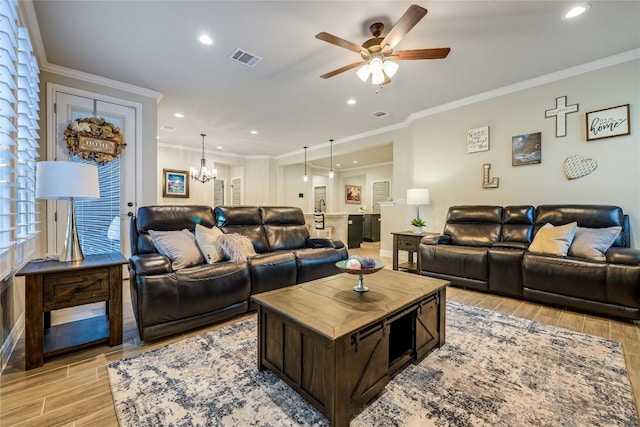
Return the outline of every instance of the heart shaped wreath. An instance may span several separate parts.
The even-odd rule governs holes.
[[[90,117],[77,119],[71,122],[64,131],[64,137],[70,154],[89,160],[93,161],[101,165],[114,160],[123,153],[126,145],[124,141],[123,136],[119,128],[112,123],[106,122],[104,118]]]

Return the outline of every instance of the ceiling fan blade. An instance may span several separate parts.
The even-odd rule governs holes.
[[[325,79],[329,78],[346,71],[353,69],[366,62],[367,61],[360,61],[342,67],[324,74],[320,76],[321,78]]]
[[[386,36],[381,44],[381,46],[389,45],[393,49],[407,33],[427,14],[427,9],[426,9],[414,4],[410,6],[406,12],[394,26]]]
[[[362,47],[353,43],[348,41],[341,38],[325,32],[320,32],[315,36],[316,38],[349,50],[353,51],[357,53],[366,53],[368,56],[368,51]]]
[[[410,60],[433,59],[443,59],[447,57],[450,51],[450,48],[433,48],[430,49],[402,50],[393,52],[388,58],[394,60]]]

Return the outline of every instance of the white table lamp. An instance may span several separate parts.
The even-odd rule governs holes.
[[[430,203],[429,190],[425,188],[416,188],[407,190],[406,205],[417,205],[417,217],[415,218],[420,218],[419,209],[419,205],[429,205]]]
[[[68,211],[65,241],[59,260],[64,262],[69,261],[82,261],[84,257],[79,241],[76,224],[74,200],[100,198],[98,179],[98,171],[96,166],[82,163],[59,161],[44,161],[37,163],[36,172],[36,198],[48,200],[68,200]]]

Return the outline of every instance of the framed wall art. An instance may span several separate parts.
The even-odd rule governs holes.
[[[541,132],[526,134],[512,137],[512,165],[516,166],[533,164],[537,164],[541,163]]]
[[[345,204],[362,204],[362,187],[358,185],[351,185],[347,184],[345,187]]]
[[[609,108],[586,113],[586,129],[587,141],[626,135],[630,135],[630,121],[629,104]]]
[[[487,126],[468,130],[467,143],[468,153],[480,152],[489,150],[489,127]]]
[[[189,189],[188,172],[183,170],[163,169],[163,197],[188,198],[189,196]]]

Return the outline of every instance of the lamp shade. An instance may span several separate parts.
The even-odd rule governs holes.
[[[430,202],[429,194],[429,190],[425,188],[417,188],[413,189],[407,189],[406,205],[428,205]]]
[[[83,199],[100,198],[98,180],[98,170],[96,166],[82,163],[62,161],[45,161],[37,163],[36,172],[36,198],[52,200]]]

